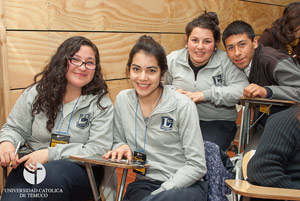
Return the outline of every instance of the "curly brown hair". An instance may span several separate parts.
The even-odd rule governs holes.
[[[46,127],[50,132],[54,126],[54,122],[61,107],[66,90],[67,80],[65,75],[66,75],[68,68],[68,59],[78,52],[81,46],[88,46],[92,48],[95,54],[96,67],[94,76],[92,80],[86,85],[82,89],[81,95],[89,95],[87,94],[99,95],[97,103],[100,109],[107,109],[101,106],[100,102],[104,95],[108,93],[107,86],[103,78],[103,75],[101,71],[100,61],[100,57],[98,49],[95,44],[88,39],[80,36],[74,36],[64,41],[58,48],[55,54],[51,58],[49,62],[45,67],[43,71],[34,76],[34,82],[31,86],[36,84],[37,94],[34,101],[32,111],[32,116],[41,112],[45,112],[48,119]]]
[[[295,36],[294,32],[298,30],[295,29],[299,28],[300,24],[300,2],[293,2],[289,4],[288,4],[284,10],[283,15],[280,19],[278,19],[272,24],[275,29],[276,29],[277,33],[277,37],[281,43],[286,44],[287,44],[294,41],[295,40]]]

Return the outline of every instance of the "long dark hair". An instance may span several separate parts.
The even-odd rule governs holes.
[[[277,33],[277,37],[280,42],[284,44],[287,44],[294,41],[295,37],[294,32],[298,30],[296,30],[300,25],[300,2],[294,2],[289,4],[288,4],[284,10],[283,15],[280,19],[278,19],[272,24],[275,29],[276,29]]]
[[[45,112],[48,119],[46,126],[50,133],[54,125],[54,122],[60,109],[66,90],[67,80],[65,75],[66,75],[68,68],[68,59],[78,52],[81,46],[88,46],[92,48],[95,54],[96,67],[94,76],[92,80],[86,85],[82,89],[81,95],[86,95],[91,94],[96,95],[100,95],[97,101],[97,103],[100,109],[106,109],[99,104],[103,96],[108,93],[107,86],[103,78],[101,70],[100,61],[100,57],[98,49],[95,44],[88,39],[80,36],[76,36],[68,39],[63,42],[58,48],[55,54],[51,58],[49,62],[45,67],[43,71],[34,76],[34,83],[30,86],[36,85],[37,95],[33,104],[32,115],[38,114],[41,112]]]

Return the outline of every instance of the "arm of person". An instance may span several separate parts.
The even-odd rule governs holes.
[[[4,141],[0,143],[0,160],[1,166],[6,167],[8,167],[12,161],[12,167],[16,168],[17,166],[17,158],[15,154],[15,147],[12,142],[6,141]]]
[[[299,110],[297,107],[294,107],[270,116],[266,126],[259,145],[258,146],[255,154],[249,162],[248,167],[248,178],[250,182],[256,184],[264,186],[284,188],[300,189],[299,183],[293,182],[291,176],[286,173],[286,168],[289,161],[291,157],[295,154],[300,155],[299,151],[300,141],[300,134],[299,122],[296,116]],[[295,152],[298,150],[298,153]],[[299,163],[298,168],[299,170]]]
[[[162,183],[161,187],[152,193],[152,195],[159,193],[159,192],[176,188],[181,188],[188,187],[192,185],[196,182],[200,180],[205,176],[207,168],[206,169],[206,164],[204,146],[200,128],[199,124],[197,111],[196,106],[193,102],[189,101],[184,104],[178,108],[179,116],[179,133],[181,137],[183,149],[185,157],[185,164],[181,167],[179,167],[176,173],[169,179]]]
[[[117,159],[119,162],[124,155],[130,162],[132,159],[132,151],[126,140],[124,128],[122,124],[121,116],[119,107],[122,107],[122,103],[120,106],[120,96],[118,95],[116,99],[115,106],[113,128],[114,137],[113,138],[113,146],[112,150],[106,153],[103,157],[106,159],[110,158],[113,160]]]
[[[107,96],[104,96],[101,101],[101,105],[108,108],[102,110],[96,106],[93,118],[91,119],[90,124],[91,124],[89,132],[89,136],[86,143],[76,143],[62,144],[58,144],[54,147],[49,147],[49,152],[48,161],[63,159],[68,159],[70,155],[87,155],[100,154],[104,154],[110,150],[111,150],[113,139],[113,131],[112,133],[113,127],[113,104]]]
[[[0,132],[0,158],[2,166],[8,166],[8,164],[11,160],[13,162],[12,166],[16,168],[16,158],[14,152],[15,152],[15,148],[19,142],[22,147],[25,143],[25,139],[29,139],[31,134],[33,117],[31,112],[32,108],[32,104],[34,100],[35,96],[34,89],[30,88],[31,89],[26,89],[18,99],[8,117],[6,122],[3,126]]]
[[[249,98],[257,98],[255,97],[262,98],[269,98],[268,95],[268,88],[257,85],[258,84],[251,83],[251,84],[244,88],[243,95],[244,97]],[[272,91],[270,90],[271,92],[269,93],[272,93]]]
[[[232,106],[238,103],[240,98],[243,96],[243,88],[250,84],[249,83],[246,76],[244,72],[239,69],[227,58],[225,62],[222,64],[223,68],[222,85],[220,86],[213,85],[210,89],[204,90],[203,89],[204,101],[206,102],[210,102],[216,105],[219,105]]]
[[[18,142],[21,142],[21,146],[24,145],[25,139],[27,139],[30,137],[32,129],[32,122],[34,118],[32,114],[32,104],[34,100],[35,96],[35,93],[31,92],[35,89],[26,89],[21,95],[18,99],[8,117],[6,122],[3,126],[0,132],[0,142],[7,141],[11,142],[15,147],[17,146]]]
[[[273,94],[271,98],[273,99],[277,99],[292,100],[298,102],[300,102],[300,68],[299,64],[295,64],[295,62],[293,62],[292,58],[288,58],[290,59],[285,59],[279,62],[274,70],[274,77],[277,82],[279,86],[271,85],[273,86],[265,86],[271,89]]]

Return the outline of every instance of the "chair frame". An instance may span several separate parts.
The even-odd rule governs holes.
[[[238,195],[251,198],[273,199],[278,200],[300,200],[300,190],[283,188],[268,187],[255,185],[251,184],[245,180],[237,180],[231,179],[225,181],[226,185],[232,190],[233,201],[237,201],[238,199]],[[253,151],[249,151],[244,155],[242,163],[242,167],[243,177],[247,179],[247,166],[249,161],[253,155]]]

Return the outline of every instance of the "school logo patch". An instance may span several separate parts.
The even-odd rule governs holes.
[[[216,75],[218,76],[214,76],[212,77],[214,81],[214,84],[217,86],[222,86],[222,76],[220,75]]]
[[[76,125],[77,127],[83,129],[88,127],[89,125],[90,118],[91,114],[89,113],[87,114],[80,114],[80,116],[78,121]]]
[[[161,124],[160,129],[164,130],[165,131],[171,131],[173,129],[173,125],[174,121],[172,118],[168,117],[161,117]]]

